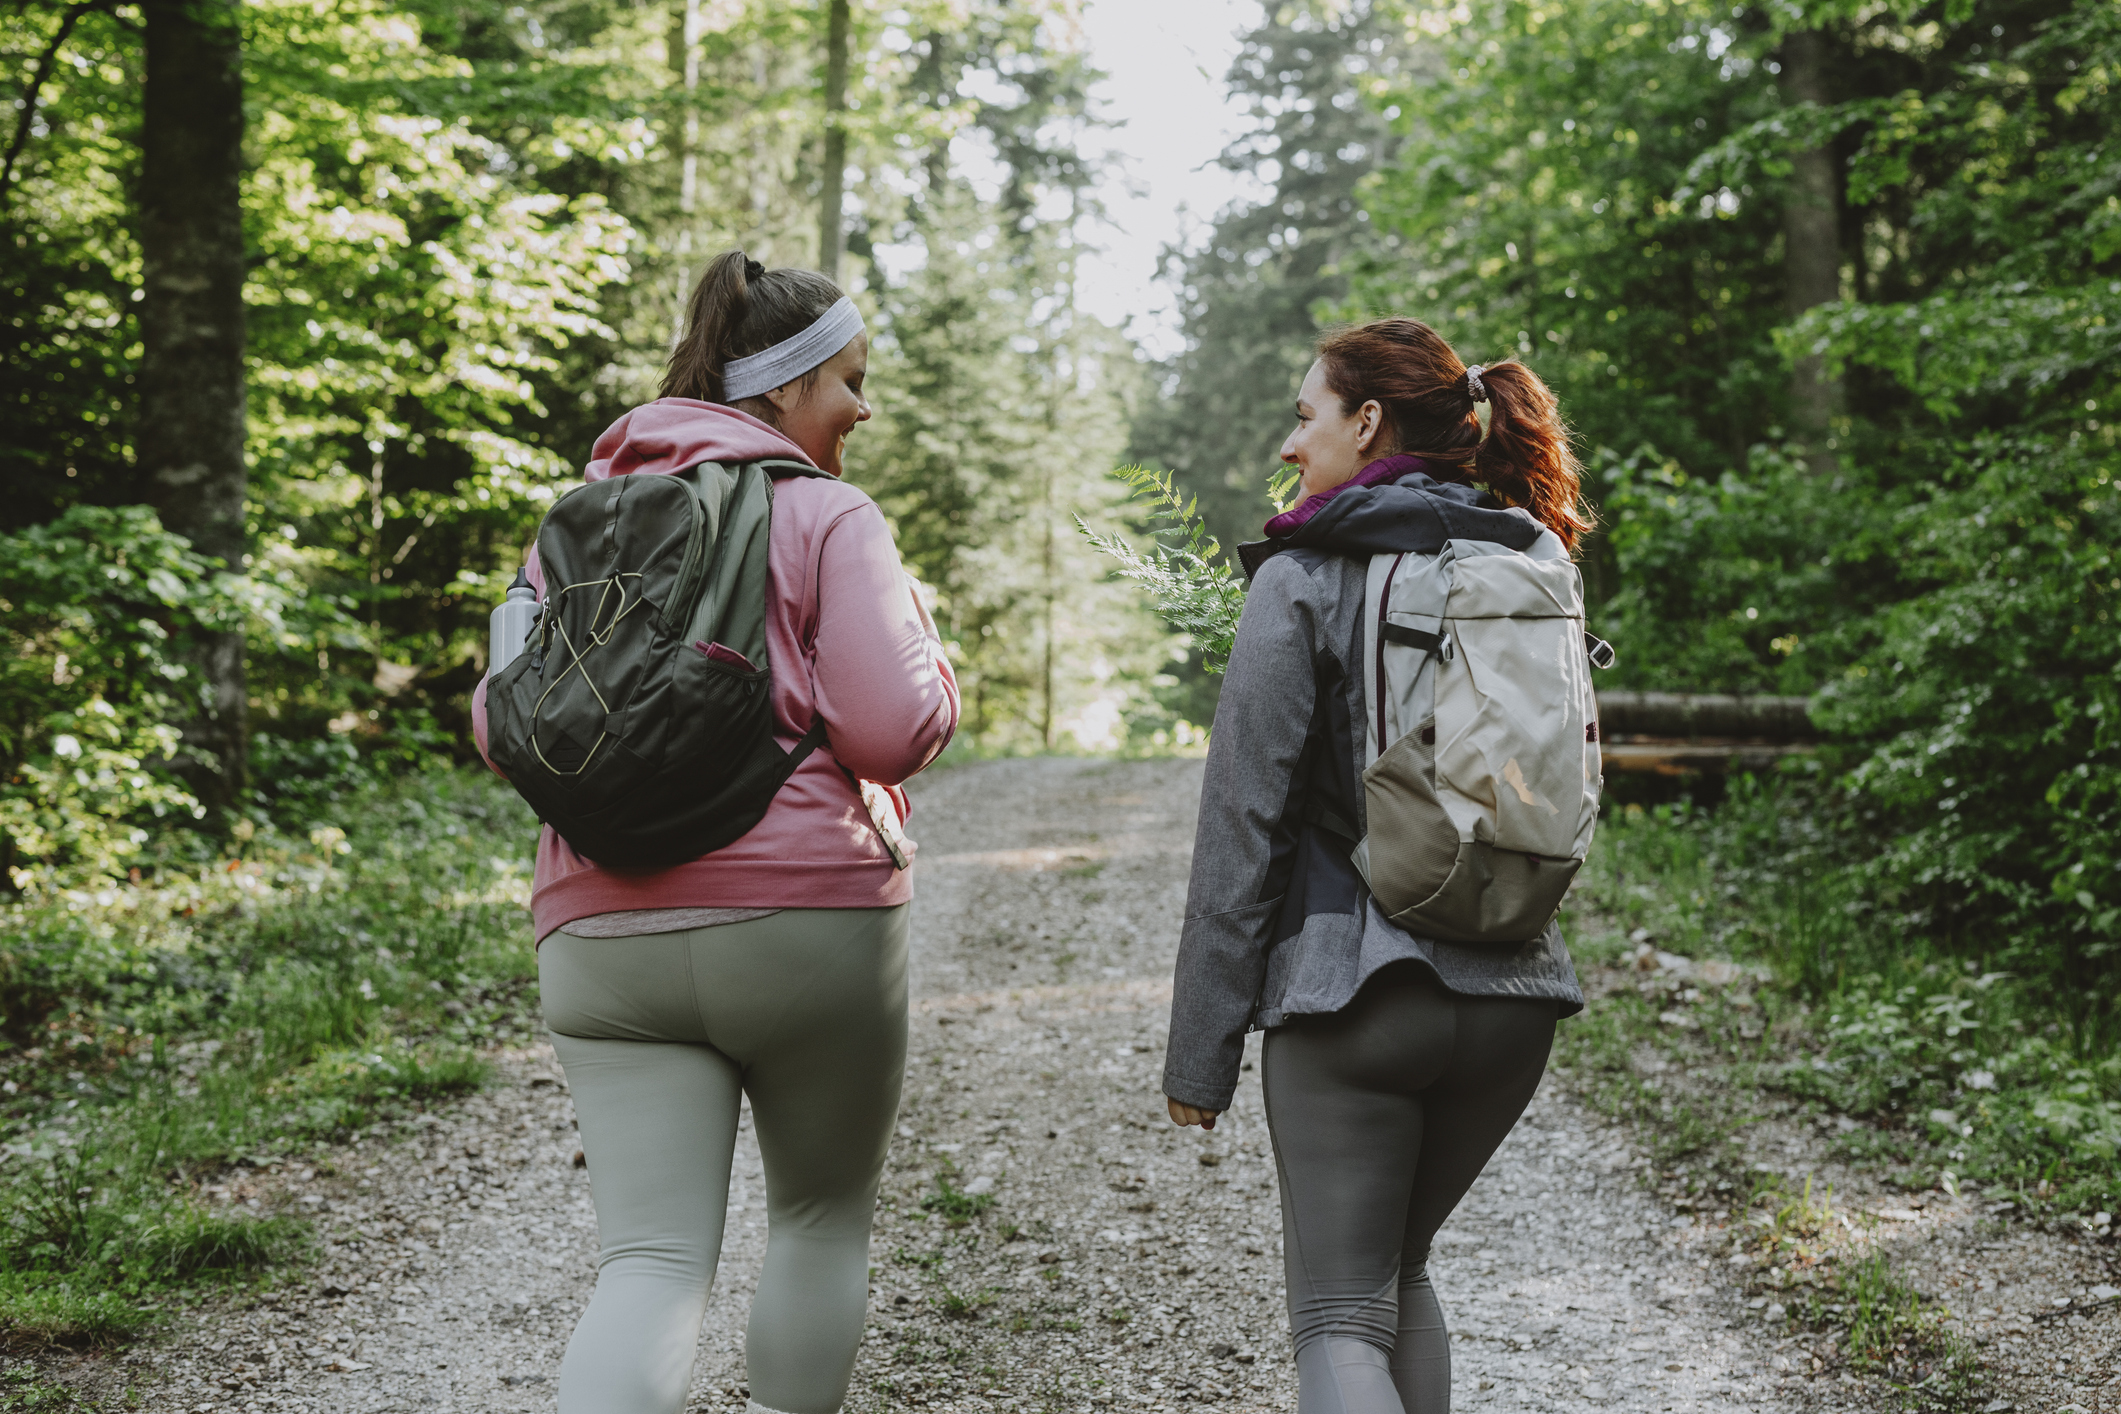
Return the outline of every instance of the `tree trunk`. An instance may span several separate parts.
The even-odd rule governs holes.
[[[702,0],[679,0],[674,18],[673,31],[674,44],[673,68],[679,73],[684,96],[679,138],[680,177],[679,204],[681,213],[687,219],[681,231],[681,238],[689,244],[691,233],[690,218],[697,208],[699,120],[697,97],[701,74],[699,43],[703,29]]]
[[[821,193],[819,270],[837,281],[844,243],[843,222],[844,177],[847,147],[844,121],[851,19],[849,0],[828,0],[828,21],[825,92],[825,133]]]
[[[1793,167],[1784,215],[1786,301],[1791,317],[1841,298],[1840,208],[1844,189],[1831,146],[1804,148],[1792,153]],[[1833,474],[1839,462],[1828,442],[1834,437],[1834,421],[1844,411],[1841,380],[1827,376],[1822,356],[1807,353],[1794,360],[1790,393],[1791,433],[1805,446],[1807,459],[1816,473]],[[1810,102],[1825,107],[1833,102],[1827,75],[1827,39],[1815,30],[1787,35],[1781,47],[1779,84],[1786,107]]]
[[[699,128],[698,91],[701,73],[699,42],[703,26],[701,0],[678,0],[671,31],[672,64],[681,77],[683,110],[679,126],[679,229],[674,243],[677,262],[673,308],[672,346],[683,338],[693,273],[694,230],[697,204]]]
[[[239,0],[146,0],[141,197],[143,271],[141,394],[137,460],[144,487],[167,527],[240,575],[245,555],[244,245],[240,197],[243,132]],[[184,735],[185,774],[204,803],[223,808],[236,804],[245,783],[247,702],[243,638],[240,632],[204,634],[193,658]]]

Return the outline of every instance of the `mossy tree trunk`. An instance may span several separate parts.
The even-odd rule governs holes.
[[[845,120],[851,14],[849,0],[826,0],[828,11],[824,104],[825,116],[824,145],[821,178],[819,270],[837,281],[844,245],[844,181],[847,153]]]
[[[1844,187],[1831,142],[1793,151],[1789,191],[1784,216],[1786,298],[1791,316],[1842,298],[1842,202]],[[1790,390],[1790,435],[1805,446],[1807,458],[1814,471],[1829,476],[1837,470],[1834,422],[1845,411],[1841,379],[1828,375],[1821,355],[1806,353],[1794,360]],[[1779,83],[1785,105],[1814,104],[1824,108],[1834,101],[1829,74],[1829,40],[1821,31],[1790,33],[1781,44]]]
[[[136,458],[145,491],[169,529],[188,538],[199,551],[243,573],[246,548],[244,238],[240,196],[244,126],[239,0],[149,0],[144,5],[146,47],[140,195],[144,294],[141,308],[140,419]],[[245,781],[247,696],[243,634],[228,631],[202,634],[192,656],[193,679],[186,683],[185,774],[208,807],[227,808],[239,800]]]

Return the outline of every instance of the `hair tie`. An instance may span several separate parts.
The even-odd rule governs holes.
[[[1466,368],[1465,379],[1468,395],[1475,404],[1489,401],[1481,376],[1484,371],[1483,365],[1471,365]]]
[[[747,283],[758,280],[765,272],[765,268],[759,261],[747,257],[744,266],[744,272]]]

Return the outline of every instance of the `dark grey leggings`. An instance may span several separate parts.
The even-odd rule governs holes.
[[[1394,965],[1377,974],[1341,1013],[1295,1020],[1266,1034],[1263,1063],[1265,1098],[1280,1177],[1288,1299],[1298,1368],[1300,1414],[1444,1414],[1451,1407],[1448,1332],[1425,1267],[1433,1238],[1529,1103],[1548,1059],[1558,1008],[1552,1000],[1456,996],[1415,965]]]

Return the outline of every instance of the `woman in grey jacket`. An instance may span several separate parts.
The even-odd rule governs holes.
[[[1578,469],[1550,392],[1522,363],[1466,368],[1434,331],[1412,319],[1388,319],[1328,335],[1302,386],[1283,460],[1301,468],[1302,503],[1267,524],[1268,540],[1239,548],[1251,585],[1215,716],[1176,976],[1164,1088],[1174,1122],[1208,1127],[1233,1098],[1246,1031],[1264,1028],[1263,1080],[1283,1199],[1285,1265],[1303,1414],[1442,1414],[1450,1403],[1448,1334],[1425,1267],[1433,1237],[1524,1109],[1543,1071],[1557,1018],[1582,1009],[1582,995],[1556,924],[1516,947],[1456,945],[1406,934],[1374,906],[1348,851],[1364,829],[1363,608],[1367,557],[1380,552],[1435,553],[1454,538],[1527,548],[1545,526],[1570,546],[1590,524],[1578,506]],[[1492,406],[1484,436],[1476,403]]]

